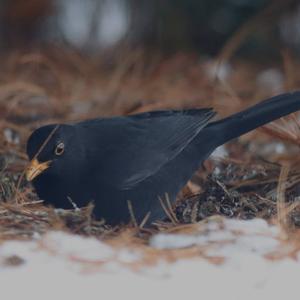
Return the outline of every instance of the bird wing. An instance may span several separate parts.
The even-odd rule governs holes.
[[[92,131],[96,133],[95,124],[97,129],[101,128],[101,135],[96,139],[101,140],[102,161],[100,174],[105,177],[100,180],[106,180],[109,184],[120,190],[127,190],[132,188],[155,174],[167,163],[176,157],[198,134],[202,128],[206,126],[215,113],[211,108],[199,109],[176,111],[157,111],[138,114],[125,117],[120,117],[96,120],[88,123],[85,122],[83,126],[89,130],[89,135]]]
[[[173,159],[192,141],[215,114],[212,109],[199,109],[197,110],[173,111],[160,111],[144,113],[127,117],[128,124],[124,124],[126,132],[124,135],[126,138],[119,148],[115,151],[113,150],[110,157],[111,163],[106,164],[110,166],[111,178],[113,184],[120,189],[130,189],[156,173],[167,163]]]

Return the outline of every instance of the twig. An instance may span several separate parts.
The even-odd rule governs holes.
[[[76,211],[80,211],[80,210],[77,205],[71,198],[72,197],[67,196],[68,201],[70,202],[73,207],[74,210]]]
[[[176,223],[176,221],[173,217],[169,210],[165,205],[162,198],[160,197],[158,197],[158,198],[163,209],[167,216],[175,226]]]
[[[149,211],[144,218],[140,224],[139,227],[141,229],[144,227],[148,220],[151,214],[151,212]]]
[[[279,225],[284,229],[282,230],[287,231],[288,228],[287,223],[287,212],[285,204],[285,199],[286,183],[288,178],[288,174],[290,170],[290,166],[288,165],[283,165],[281,169],[281,170],[278,183],[277,192],[277,218]]]
[[[165,197],[166,203],[168,207],[168,209],[169,211],[176,223],[178,223],[178,220],[175,213],[174,213],[172,205],[168,194],[166,193],[165,192]]]
[[[131,219],[131,220],[133,223],[134,227],[138,228],[139,227],[136,219],[134,213],[132,204],[130,200],[127,200],[127,203]]]

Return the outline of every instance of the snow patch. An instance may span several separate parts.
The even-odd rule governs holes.
[[[195,295],[202,298],[217,300],[224,298],[250,300],[275,299],[298,294],[298,279],[300,275],[300,254],[294,256],[293,260],[288,257],[280,260],[272,260],[265,258],[266,254],[284,250],[280,237],[280,229],[259,219],[249,221],[229,220],[221,218],[213,219],[193,225],[195,230],[180,234],[162,233],[155,235],[150,242],[152,246],[163,250],[148,249],[148,251],[161,251],[165,254],[170,253],[169,259],[163,256],[150,266],[146,264],[138,269],[128,268],[128,264],[136,262],[143,258],[143,248],[131,248],[127,245],[114,247],[96,239],[83,237],[60,232],[51,232],[34,241],[13,241],[5,242],[0,245],[0,271],[1,293],[3,298],[15,299],[28,298],[32,300],[65,298],[74,300],[88,298],[92,300],[100,298],[116,299],[129,295],[131,299],[150,299],[166,297],[174,300],[183,299],[188,295]],[[191,246],[199,247],[199,256],[174,261],[171,250]],[[25,261],[18,266],[3,265],[3,261],[14,255],[19,257]],[[224,258],[223,263],[217,263],[214,259],[220,256]]]

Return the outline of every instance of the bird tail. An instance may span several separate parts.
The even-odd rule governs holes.
[[[228,117],[211,123],[205,128],[213,130],[212,134],[217,136],[218,145],[221,145],[226,142],[250,131],[277,119],[287,115],[300,109],[300,91],[283,94],[267,99],[245,110]]]

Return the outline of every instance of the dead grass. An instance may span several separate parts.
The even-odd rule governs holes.
[[[252,62],[233,61],[232,66],[233,71],[221,81],[217,82],[210,76],[213,62],[207,60],[201,61],[197,56],[190,54],[179,54],[166,58],[158,54],[149,55],[142,51],[126,52],[116,55],[105,55],[97,57],[85,57],[71,50],[53,48],[37,52],[17,52],[1,56],[0,87],[0,241],[11,239],[28,239],[51,230],[60,229],[80,234],[96,236],[114,245],[130,243],[138,247],[145,247],[150,254],[155,250],[147,249],[147,241],[152,234],[159,231],[176,232],[191,232],[196,224],[215,214],[246,219],[256,217],[266,218],[271,222],[278,222],[286,233],[297,235],[300,224],[300,212],[297,200],[300,181],[299,160],[295,159],[300,143],[300,127],[298,117],[293,115],[263,128],[264,133],[257,131],[244,137],[241,143],[233,142],[226,147],[231,159],[220,161],[208,161],[202,171],[193,181],[200,190],[200,194],[190,196],[191,191],[186,187],[183,200],[179,201],[176,208],[172,209],[167,199],[162,199],[162,203],[170,221],[158,221],[153,228],[143,228],[143,224],[112,228],[99,221],[92,220],[91,207],[77,211],[57,211],[40,203],[30,185],[20,178],[27,163],[25,152],[26,141],[31,131],[40,125],[52,122],[64,122],[109,115],[124,114],[163,108],[180,108],[213,106],[222,117],[271,95],[268,91],[257,85],[255,80],[260,71],[270,66],[256,65]],[[280,65],[271,66],[286,72],[284,86],[300,87],[297,61],[293,61],[293,72],[289,62],[290,56],[285,56],[285,68]],[[286,144],[285,155],[278,155],[275,150],[266,156],[263,152],[263,145],[274,143],[274,148],[278,142]],[[190,249],[185,252],[174,252],[173,257],[200,254],[198,249]],[[282,174],[280,162],[290,163],[289,172]],[[220,169],[218,176],[206,177],[216,168]],[[265,157],[268,161],[260,158]]]

